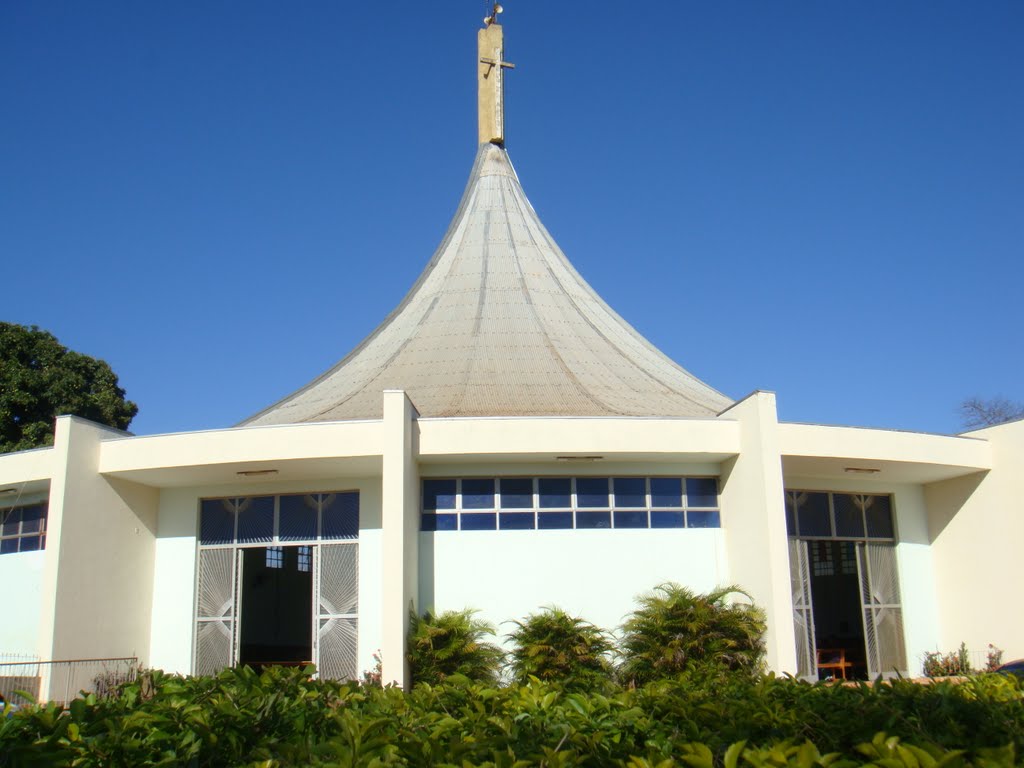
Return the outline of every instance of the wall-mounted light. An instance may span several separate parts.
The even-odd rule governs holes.
[[[843,469],[846,473],[859,474],[876,474],[882,471],[878,468],[860,467],[847,467]]]
[[[0,495],[7,495],[14,494],[18,493],[18,489],[13,487],[6,488],[0,489]]]
[[[263,469],[261,470],[245,470],[236,472],[237,476],[248,477],[259,477],[270,476],[278,474],[278,469]]]
[[[557,456],[555,460],[569,462],[589,462],[601,460],[605,457],[598,455],[587,455],[583,456]]]

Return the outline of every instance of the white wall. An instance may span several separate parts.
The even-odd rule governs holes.
[[[0,654],[36,655],[38,648],[42,582],[45,557],[45,551],[0,554],[0,650]]]
[[[380,524],[381,484],[378,478],[340,478],[301,484],[250,483],[208,487],[164,489],[160,494],[153,585],[150,665],[167,671],[191,674],[194,636],[198,510],[200,499],[228,496],[270,495],[333,490],[355,490],[360,494],[358,671],[368,670],[374,667],[373,654],[382,647],[380,603],[380,576],[382,572]]]
[[[604,530],[450,531],[420,534],[420,608],[438,611],[477,608],[480,616],[498,627],[499,636],[513,630],[509,620],[519,620],[543,607],[553,605],[605,629],[615,629],[635,606],[634,598],[663,582],[674,581],[703,593],[726,582],[722,529]]]

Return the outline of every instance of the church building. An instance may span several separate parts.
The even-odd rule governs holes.
[[[384,680],[409,683],[404,654],[410,611],[474,608],[506,633],[508,622],[552,604],[605,628],[617,628],[640,594],[672,581],[702,592],[735,583],[767,612],[767,667],[813,679],[831,670],[855,677],[919,673],[924,652],[996,644],[1011,658],[1024,656],[1024,612],[1006,608],[1003,594],[1024,576],[1018,549],[1024,535],[1024,421],[955,436],[779,422],[774,394],[757,390],[735,402],[666,357],[603,301],[572,266],[531,206],[505,148],[503,81],[507,70],[497,9],[478,33],[479,144],[465,191],[444,239],[404,299],[363,342],[323,375],[234,428],[137,437],[67,415],[57,418],[54,446],[0,456],[0,653],[54,660],[136,657],[143,666],[202,675],[236,664],[313,662],[325,678],[356,678],[382,658]]]

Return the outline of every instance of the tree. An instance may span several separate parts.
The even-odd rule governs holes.
[[[515,621],[516,629],[508,635],[513,644],[510,665],[514,681],[524,683],[532,676],[544,681],[560,682],[568,689],[594,690],[602,683],[607,683],[611,678],[612,670],[609,658],[613,645],[605,632],[580,618],[569,615],[557,608],[549,607],[528,616],[521,622]]]
[[[485,621],[474,618],[475,611],[467,609],[462,611],[447,611],[437,615],[428,611],[421,617],[411,614],[407,654],[413,683],[439,684],[450,678],[492,683],[496,681],[503,657],[501,649],[483,640],[484,636],[494,634],[494,628]]]
[[[973,397],[964,401],[959,408],[964,428],[969,429],[976,429],[1000,424],[1024,418],[1024,403],[1017,403],[999,396],[986,399]]]
[[[0,322],[0,453],[28,449],[53,444],[54,418],[60,415],[75,415],[118,429],[126,429],[139,409],[135,403],[125,400],[125,391],[119,386],[117,377],[106,362],[67,349],[51,334],[36,327]]]
[[[719,588],[705,595],[695,593],[674,583],[665,583],[637,599],[640,605],[623,624],[622,652],[624,659],[620,672],[624,681],[641,684],[701,668],[759,672],[765,651],[764,636],[766,625],[764,611],[752,605],[727,603],[726,598],[733,594],[750,597],[735,586]]]

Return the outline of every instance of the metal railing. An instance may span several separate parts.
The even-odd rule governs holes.
[[[29,657],[16,661],[9,661],[11,654],[0,655],[0,691],[7,701],[16,704],[27,703],[18,692],[24,692],[35,702],[55,701],[65,706],[81,693],[93,693],[99,696],[105,696],[114,692],[118,686],[135,680],[139,667],[137,657],[128,657],[58,660],[41,660]]]

